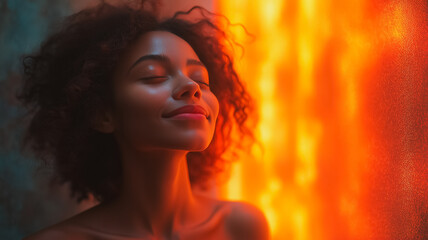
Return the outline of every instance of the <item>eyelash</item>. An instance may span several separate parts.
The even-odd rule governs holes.
[[[150,77],[144,77],[139,79],[142,80],[146,80],[155,79],[159,79],[168,78],[168,76],[152,76]],[[200,81],[195,81],[201,84],[203,84],[209,87],[210,87],[210,84]]]
[[[169,77],[167,76],[151,76],[149,77],[144,77],[140,78],[140,80],[144,80],[159,79],[164,79]]]
[[[196,81],[209,87],[211,86],[207,83],[200,81]]]

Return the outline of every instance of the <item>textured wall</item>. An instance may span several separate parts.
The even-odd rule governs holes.
[[[250,85],[259,104],[260,122],[255,132],[262,141],[265,152],[258,151],[255,159],[244,159],[237,164],[225,195],[254,203],[266,213],[274,240],[291,239],[305,240],[344,239],[428,239],[428,70],[428,5],[426,0],[271,0],[231,1],[220,1],[220,11],[232,21],[242,23],[248,31],[256,35],[256,41],[244,45],[245,52],[239,72]],[[245,35],[239,27],[236,31],[239,40],[245,42]]]

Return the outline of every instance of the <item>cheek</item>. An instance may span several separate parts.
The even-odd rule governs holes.
[[[219,111],[219,102],[216,96],[212,93],[206,98],[206,101],[208,105],[211,109],[212,113],[212,119],[213,119],[215,123],[216,118],[217,119]]]
[[[131,88],[124,89],[120,95],[121,97],[117,99],[118,113],[118,130],[122,132],[127,137],[140,137],[146,135],[151,135],[150,131],[156,130],[156,125],[159,124],[159,120],[167,98],[169,96],[167,92],[157,88],[158,91],[153,91],[153,89],[148,89],[138,85]]]

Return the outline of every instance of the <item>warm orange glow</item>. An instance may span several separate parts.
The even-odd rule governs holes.
[[[259,104],[260,120],[256,134],[263,144],[264,151],[254,147],[253,158],[244,158],[233,166],[231,180],[221,192],[223,197],[236,200],[244,200],[252,203],[264,211],[269,223],[273,239],[395,239],[411,239],[419,234],[423,217],[418,204],[426,207],[426,197],[421,197],[426,187],[427,168],[423,160],[426,153],[426,123],[424,103],[426,78],[423,71],[427,68],[427,7],[424,1],[410,2],[403,0],[377,2],[368,0],[330,1],[303,0],[299,1],[265,0],[252,1],[224,0],[216,8],[233,23],[242,23],[257,39],[249,44],[242,29],[232,27],[236,40],[245,46],[245,54],[242,60],[236,56],[236,68]],[[422,151],[412,148],[413,144],[422,145]],[[416,170],[415,165],[423,169]]]

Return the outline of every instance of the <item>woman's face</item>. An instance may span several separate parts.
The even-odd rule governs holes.
[[[114,132],[119,142],[144,151],[148,150],[169,149],[196,151],[201,151],[207,148],[212,139],[219,110],[219,102],[208,86],[209,82],[208,72],[190,45],[181,38],[169,32],[163,31],[152,31],[141,36],[129,47],[120,60],[114,76],[115,107],[113,112]],[[189,107],[179,111],[183,107]]]

